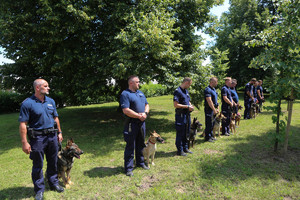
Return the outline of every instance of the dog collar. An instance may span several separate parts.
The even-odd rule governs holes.
[[[151,142],[149,138],[148,142],[152,143],[150,144],[154,144],[156,143]]]

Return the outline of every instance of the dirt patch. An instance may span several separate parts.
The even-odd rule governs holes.
[[[204,154],[209,154],[207,155],[216,154],[223,154],[223,152],[215,150],[207,149],[205,149],[204,152]]]
[[[157,176],[153,175],[149,176],[144,177],[142,181],[141,180],[141,185],[138,186],[138,187],[140,191],[144,191],[150,188],[151,186],[152,188],[154,184],[159,181],[159,178]]]

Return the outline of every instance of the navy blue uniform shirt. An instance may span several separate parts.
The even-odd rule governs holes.
[[[211,99],[215,107],[219,106],[218,105],[217,98],[218,98],[218,94],[215,89],[216,88],[212,88],[211,86],[207,86],[209,87],[206,87],[204,91],[205,101],[204,100],[205,104],[204,102],[205,108],[205,110],[212,110],[209,106],[207,100],[206,102],[206,97],[211,97]]]
[[[39,130],[51,128],[54,126],[54,117],[58,117],[58,114],[56,108],[55,102],[52,98],[45,96],[45,98],[44,102],[42,102],[34,95],[31,96],[23,101],[21,106],[19,118],[18,122],[28,122],[29,127],[34,129],[35,130]]]
[[[235,88],[230,88],[232,97],[232,99],[235,103],[239,102],[239,98],[237,92]]]
[[[248,101],[250,98],[247,93],[249,91],[251,96],[253,96],[253,85],[249,83],[247,83],[245,87],[244,99],[246,103],[246,99]]]
[[[179,86],[174,92],[174,96],[173,101],[175,101],[179,103],[179,104],[186,105],[190,105],[190,97],[187,89],[183,89]]]
[[[262,86],[258,86],[257,89],[258,91],[259,89],[261,97],[263,97],[263,90]],[[258,95],[258,99],[261,99],[259,97]]]
[[[228,109],[229,104],[228,104],[224,101],[223,96],[225,96],[230,100],[228,101],[232,102],[231,90],[230,89],[228,86],[224,85],[221,90],[222,102],[222,110],[226,109],[224,110]]]
[[[139,90],[138,90],[135,92],[134,92],[129,89],[127,89],[122,92],[120,99],[121,108],[129,108],[134,111],[138,113],[144,113],[145,111],[145,105],[148,104],[147,100],[144,94]]]

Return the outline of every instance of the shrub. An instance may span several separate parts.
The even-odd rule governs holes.
[[[153,97],[158,96],[167,95],[168,93],[167,87],[160,84],[155,84],[151,82],[146,84],[145,84],[141,86],[140,90],[144,93],[146,97]]]
[[[15,112],[19,110],[20,109],[20,105],[24,99],[24,96],[21,95],[17,93],[9,91],[0,91],[0,113],[4,113]]]

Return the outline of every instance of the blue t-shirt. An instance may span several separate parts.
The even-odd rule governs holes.
[[[144,113],[145,111],[145,105],[148,104],[147,100],[144,94],[139,90],[138,90],[135,92],[134,92],[129,89],[127,89],[123,91],[120,98],[120,104],[122,109],[125,108],[129,108],[134,111],[138,113]]]
[[[256,98],[257,98],[258,94],[257,93],[257,87],[254,87],[253,85],[253,97]]]
[[[245,89],[244,98],[245,102],[249,100],[250,98],[247,93],[249,91],[251,96],[253,96],[253,85],[249,83],[247,83],[245,87]]]
[[[262,86],[258,86],[257,89],[258,91],[259,89],[261,97],[263,97],[263,90]],[[259,97],[258,95],[258,99],[261,99]]]
[[[187,89],[183,89],[180,87],[178,87],[174,92],[174,96],[173,101],[175,101],[179,103],[179,104],[186,105],[190,105],[190,97]]]
[[[228,86],[224,85],[221,90],[222,102],[222,110],[227,109],[229,105],[224,101],[223,96],[225,96],[230,100],[228,101],[232,102],[231,90],[230,89]]]
[[[30,128],[32,128],[35,130],[40,130],[54,127],[54,117],[58,117],[58,114],[56,108],[55,102],[52,98],[45,96],[45,98],[44,102],[42,102],[34,95],[32,95],[32,96],[24,100],[21,105],[20,113],[18,122],[27,122]]]
[[[239,101],[239,98],[237,92],[235,88],[230,88],[232,97],[232,100],[236,103],[240,102]]]
[[[218,94],[215,89],[216,88],[214,88],[210,86],[209,86],[205,88],[204,93],[204,97],[205,101],[204,102],[205,110],[209,110],[209,111],[213,110],[209,107],[208,101],[207,103],[206,97],[211,97],[211,99],[215,107],[219,106],[218,105],[218,101],[217,103],[218,98]]]

